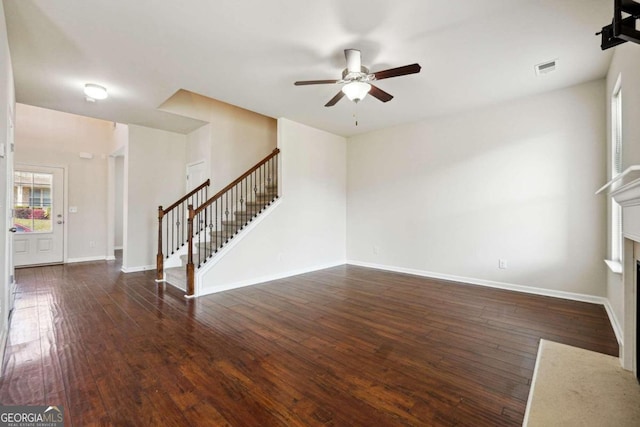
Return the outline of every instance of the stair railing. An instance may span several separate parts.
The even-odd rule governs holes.
[[[206,181],[182,197],[166,209],[161,206],[158,207],[158,242],[157,265],[157,280],[164,280],[164,268],[165,250],[167,258],[185,245],[188,239],[187,231],[187,226],[188,206],[198,206],[208,198],[208,188],[210,181],[208,178]]]
[[[261,212],[279,197],[278,186],[278,156],[280,151],[277,147],[274,151],[242,175],[199,206],[188,205],[188,253],[186,270],[187,276],[187,296],[193,296],[194,288],[195,270],[200,267]],[[194,230],[209,230],[202,232],[194,232]]]

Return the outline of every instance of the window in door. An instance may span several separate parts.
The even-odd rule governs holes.
[[[14,174],[14,225],[18,232],[27,233],[48,233],[52,231],[51,204],[51,199],[53,178],[53,174],[22,171],[16,170]]]

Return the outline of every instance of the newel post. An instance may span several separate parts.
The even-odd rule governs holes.
[[[164,256],[162,250],[162,221],[164,213],[162,206],[158,206],[158,250],[156,262],[157,262],[157,280],[160,281],[164,280],[163,264]]]
[[[187,236],[188,256],[186,270],[187,277],[187,281],[186,286],[187,296],[194,296],[194,274],[193,251],[193,222],[195,215],[193,205],[189,204],[188,207],[189,216],[188,214],[188,229]]]

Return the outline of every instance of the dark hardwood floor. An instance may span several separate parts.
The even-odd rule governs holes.
[[[0,387],[0,402],[5,405],[64,405],[66,426],[110,425],[123,426],[331,426],[460,425],[515,426],[522,423],[540,337],[617,356],[617,342],[602,306],[433,280],[351,266],[343,266],[187,301],[178,290],[154,283],[155,272],[121,274],[118,261],[23,269],[17,271],[18,291]]]

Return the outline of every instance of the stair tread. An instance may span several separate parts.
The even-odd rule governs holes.
[[[249,201],[245,204],[248,206],[264,206],[266,205],[277,198],[275,195],[273,198],[265,200],[255,201]]]
[[[185,267],[175,267],[169,268],[164,269],[165,276],[165,280],[170,283],[176,286],[186,286],[186,271]]]
[[[197,236],[197,232],[194,241],[194,262],[197,263],[198,253],[201,257],[206,254],[206,259],[213,255],[258,215],[275,200],[279,197],[278,192],[278,181],[267,183],[262,186],[262,191],[249,194],[249,199],[235,206],[241,209],[232,212],[232,216],[219,214],[222,218],[216,217],[222,221],[214,228],[210,228],[206,237],[207,241],[198,243]],[[186,266],[188,254],[184,254],[179,256],[183,265],[178,267],[164,268],[166,281],[171,283],[184,286],[186,283]],[[206,233],[204,226],[199,233]],[[229,211],[233,211],[233,206],[229,206]],[[222,220],[225,217],[230,219]]]

